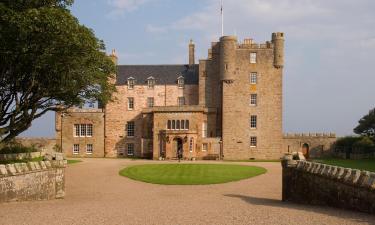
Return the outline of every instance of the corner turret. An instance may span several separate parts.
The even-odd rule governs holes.
[[[278,32],[272,34],[272,42],[274,46],[274,66],[277,68],[283,68],[284,64],[284,44],[285,40],[284,37],[284,33],[280,32]]]
[[[237,41],[237,37],[235,36],[224,36],[220,38],[220,77],[221,81],[224,81],[230,83],[234,81],[235,79],[235,73],[236,57]]]

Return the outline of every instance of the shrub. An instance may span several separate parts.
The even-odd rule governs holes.
[[[37,152],[38,150],[34,145],[30,146],[23,146],[22,144],[16,143],[10,143],[4,146],[0,149],[0,154],[9,154],[24,153]]]
[[[370,152],[375,150],[375,145],[371,138],[365,136],[360,139],[361,140],[356,141],[353,145],[354,148],[356,148],[360,149],[365,152]]]
[[[358,136],[348,136],[340,138],[336,141],[336,146],[341,147],[353,147],[353,144],[361,140],[364,137]]]

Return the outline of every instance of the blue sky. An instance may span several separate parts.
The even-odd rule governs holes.
[[[270,40],[272,32],[283,31],[286,36],[286,63],[284,73],[284,132],[335,132],[339,135],[351,134],[359,119],[371,109],[375,107],[375,70],[372,66],[375,62],[375,1],[370,0],[224,0],[225,34],[236,34],[240,40],[249,37],[260,43]],[[197,58],[205,58],[211,42],[218,40],[220,33],[220,0],[77,0],[71,10],[81,23],[93,29],[97,37],[105,41],[108,53],[114,47],[119,54],[119,64],[174,64],[187,62],[187,43],[191,37],[196,44]],[[33,122],[33,126],[21,136],[54,136],[54,113],[50,113]]]

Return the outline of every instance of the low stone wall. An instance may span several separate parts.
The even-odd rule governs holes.
[[[283,201],[289,201],[299,203],[329,206],[353,210],[375,214],[375,173],[322,164],[318,163],[309,162],[302,160],[293,160],[293,156],[286,156],[282,161],[283,170],[282,175],[282,197]]]
[[[60,198],[64,198],[65,194],[65,168],[67,164],[67,160],[61,160],[57,161],[46,161],[10,164],[4,165],[0,165],[0,202],[39,200],[46,200]]]
[[[0,154],[0,161],[5,160],[16,160],[31,159],[43,156],[46,154],[43,152],[31,152],[29,153],[23,153],[5,154]]]

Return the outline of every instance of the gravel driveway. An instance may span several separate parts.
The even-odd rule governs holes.
[[[128,165],[150,163],[159,163],[151,161],[135,161],[119,159],[84,159],[83,163],[69,165],[66,171],[66,198],[62,200],[0,204],[0,224],[80,224],[171,224],[175,225],[182,224],[288,224],[375,224],[375,216],[332,208],[301,205],[281,202],[281,168],[280,163],[238,163],[240,164],[255,165],[264,167],[268,170],[266,174],[253,178],[237,182],[216,185],[196,186],[167,186],[150,184],[134,181],[118,175],[119,170]]]

